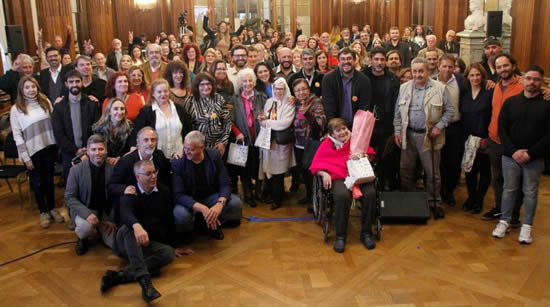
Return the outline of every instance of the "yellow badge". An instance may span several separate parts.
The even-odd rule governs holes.
[[[216,119],[217,118],[217,114],[216,113],[212,113],[211,116],[212,119]]]
[[[319,88],[320,87],[320,83],[318,82],[316,82],[315,85],[315,87]]]
[[[358,97],[357,96],[353,96],[352,99],[353,102],[357,102],[358,101]]]

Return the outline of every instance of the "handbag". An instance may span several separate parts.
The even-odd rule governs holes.
[[[260,131],[257,136],[254,145],[257,147],[269,150],[271,146],[271,128],[269,127],[261,127]]]
[[[348,160],[347,162],[348,174],[349,180],[352,185],[356,185],[370,182],[374,181],[376,177],[374,173],[373,169],[368,158],[366,156],[356,160]],[[348,179],[346,177],[346,182]]]
[[[240,166],[245,168],[248,156],[248,150],[249,150],[248,146],[244,144],[244,142],[241,143],[243,144],[238,144],[238,142],[236,143],[230,143],[229,148],[227,159],[227,163],[230,164]]]
[[[275,140],[276,143],[280,145],[285,145],[296,142],[295,141],[295,137],[294,126],[291,125],[289,128],[280,131],[272,130],[271,131],[272,135],[272,139]]]

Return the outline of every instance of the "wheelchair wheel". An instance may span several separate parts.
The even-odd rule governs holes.
[[[329,239],[330,225],[330,221],[327,217],[327,219],[325,219],[323,227],[324,237],[324,242],[327,243]]]
[[[313,182],[313,195],[312,200],[313,214],[316,222],[321,225],[324,218],[324,213],[326,206],[326,200],[323,194],[322,179],[316,175]]]
[[[377,241],[380,241],[381,237],[382,227],[381,223],[380,218],[376,218],[376,232],[375,237]]]

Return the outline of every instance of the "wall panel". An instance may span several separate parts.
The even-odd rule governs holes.
[[[36,55],[36,49],[35,36],[32,19],[32,15],[31,0],[3,0],[6,21],[6,25],[22,25],[26,49],[27,49],[27,53],[33,56]],[[5,29],[0,29],[3,31]]]
[[[67,31],[67,25],[70,25],[73,29],[72,15],[70,1],[66,0],[65,1],[49,0],[36,1],[36,6],[37,10],[39,27],[43,29],[43,37],[45,41],[52,42],[55,35],[60,35],[64,41],[65,40]],[[74,57],[74,43],[71,46],[71,52]],[[74,32],[70,38],[74,41]]]

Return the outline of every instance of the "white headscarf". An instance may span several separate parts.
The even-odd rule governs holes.
[[[279,100],[279,99],[276,98],[275,94],[273,94],[272,99],[277,102],[281,102],[284,103],[291,95],[290,90],[285,79],[281,77],[277,79],[276,79],[273,84],[273,89],[276,87],[280,87],[280,83],[281,84],[285,87],[285,92],[283,98]]]

